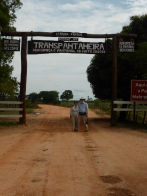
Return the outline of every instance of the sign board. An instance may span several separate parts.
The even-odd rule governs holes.
[[[135,50],[135,44],[134,39],[132,39],[128,41],[123,41],[121,38],[119,41],[119,51],[122,52],[134,52]]]
[[[75,37],[72,38],[68,37],[60,37],[59,36],[58,41],[78,41],[79,39]]]
[[[12,39],[3,39],[3,50],[8,51],[20,51],[20,40]]]
[[[54,41],[36,40],[30,40],[32,41],[28,41],[28,54],[36,54],[53,53],[74,53],[89,54],[106,53],[105,44],[106,43],[98,42],[64,42]]]
[[[143,101],[147,101],[147,80],[131,80],[131,101],[135,101],[133,102],[140,101],[138,102],[142,101],[145,102]]]
[[[88,35],[85,33],[71,32],[54,32],[51,34],[55,37],[85,37]]]

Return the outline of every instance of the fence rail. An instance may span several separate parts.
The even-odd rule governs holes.
[[[139,102],[125,101],[115,101],[112,103],[116,105],[116,107],[114,107],[114,111],[125,111],[123,112],[127,111],[125,112],[130,111],[128,112],[133,111],[134,111],[134,110],[139,112],[143,111],[147,111],[147,108],[136,108],[136,105],[142,105],[147,104],[147,102]],[[128,108],[130,107],[124,108],[117,107],[117,105],[127,105],[128,106],[133,105],[133,108]]]
[[[4,112],[10,112],[8,111],[14,112],[18,112],[23,111],[23,108],[21,108],[22,102],[18,101],[0,101],[0,105],[2,105],[2,109],[1,107],[0,110],[1,113],[0,114],[0,118],[12,118],[10,119],[15,118],[20,118],[23,116],[20,114],[2,114]],[[4,108],[6,107],[3,107],[3,105],[8,105],[8,107]],[[12,104],[14,106],[18,106],[16,107],[12,107]],[[11,104],[11,107],[9,107],[10,106]]]
[[[116,112],[122,112],[120,111],[125,112],[129,112],[130,115],[130,112],[133,112],[133,119],[135,123],[137,121],[136,112],[144,112],[143,120],[143,124],[144,124],[146,116],[147,111],[147,107],[141,108],[138,107],[141,105],[147,105],[147,102],[140,102],[124,101],[113,101],[114,107],[113,111],[114,110]],[[116,107],[119,105],[127,105],[127,106],[126,108]],[[131,109],[130,107],[131,105]],[[136,107],[137,105],[137,109]]]

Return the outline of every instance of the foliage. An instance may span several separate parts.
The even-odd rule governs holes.
[[[144,16],[137,16],[131,17],[131,22],[129,26],[123,27],[122,33],[135,33],[139,34],[137,41],[137,48],[136,52],[132,53],[118,53],[118,98],[120,98],[124,100],[129,100],[130,98],[130,89],[131,79],[147,79],[147,27],[147,15],[142,15]],[[98,54],[93,57],[89,66],[87,69],[87,76],[88,80],[90,83],[95,97],[103,99],[111,99],[112,73],[112,58],[113,60],[112,54],[108,54],[102,55],[103,54]]]
[[[90,64],[87,69],[87,73],[88,81],[90,82],[93,92],[93,93],[95,96],[95,97],[104,99],[108,98],[108,100],[111,96],[111,72],[112,60],[112,56],[108,54],[109,55],[97,54],[92,59]]]
[[[31,94],[27,95],[27,99],[32,103],[35,103],[39,101],[39,95],[36,93],[29,93]]]
[[[73,94],[71,90],[65,90],[60,97],[60,99],[64,100],[68,100],[67,101],[73,98]]]
[[[48,104],[57,104],[59,101],[59,93],[56,91],[42,91],[39,93],[34,93],[36,92],[32,93],[29,93],[31,94],[27,95],[27,99],[28,103],[35,104],[39,103]]]
[[[30,109],[35,109],[39,108],[37,104],[38,103],[33,103],[29,100],[27,100],[26,103],[26,108],[30,108],[28,109],[32,108]]]
[[[59,93],[56,91],[41,91],[38,96],[39,96],[39,99],[42,103],[47,104],[57,104],[59,100]]]
[[[68,108],[72,106],[73,105],[73,101],[60,101],[59,104],[59,106],[65,107],[69,107]]]
[[[10,98],[15,97],[17,92],[18,92],[18,83],[15,77],[12,77],[12,75],[13,67],[9,65],[12,61],[13,57],[13,52],[4,52],[2,49],[2,41],[0,36],[0,99],[6,99]],[[20,8],[22,4],[20,1],[21,0],[1,0],[0,3],[0,31],[9,30],[13,30],[14,32],[15,28],[14,29],[13,24],[16,18],[16,13],[15,15],[16,10]]]
[[[0,69],[0,99],[2,100],[15,99],[17,97],[18,87],[18,83],[16,79],[16,78],[11,76],[13,69],[13,67],[8,65],[4,65],[6,66],[1,66]]]
[[[16,17],[16,10],[21,8],[22,4],[20,1],[21,0],[1,0],[0,3],[0,28],[1,28],[0,30],[5,30],[14,29],[13,26],[14,21],[15,23]]]
[[[130,24],[128,26],[124,26],[122,30],[122,33],[134,33],[138,35],[137,38],[137,43],[144,42],[146,42],[147,40],[147,14],[140,16],[132,16],[130,19]]]
[[[90,109],[98,109],[106,113],[110,114],[111,107],[110,106],[111,104],[109,100],[106,100],[96,99],[90,102],[88,102],[88,105]]]

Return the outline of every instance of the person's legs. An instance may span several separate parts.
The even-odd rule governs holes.
[[[86,115],[84,115],[83,118],[84,123],[85,127],[85,131],[88,131],[88,119]]]
[[[81,125],[82,117],[83,116],[79,115],[78,120],[78,125],[79,129],[81,129]]]
[[[84,128],[87,132],[88,130],[88,125],[87,121],[88,119],[86,115],[79,115],[79,126],[80,128],[80,124],[84,125]],[[82,122],[82,123],[81,124],[81,122]]]
[[[73,131],[75,131],[75,116],[72,116],[72,119]]]
[[[79,123],[78,120],[78,116],[79,115],[75,116],[75,130],[78,131],[78,127]]]

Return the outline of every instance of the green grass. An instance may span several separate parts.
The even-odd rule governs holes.
[[[97,99],[96,100],[89,102],[88,103],[89,108],[94,110],[98,109],[105,113],[110,114],[111,109],[110,102],[111,101]],[[64,107],[71,107],[73,105],[73,101],[62,101],[57,105]],[[94,111],[97,112],[99,111]]]
[[[73,101],[62,101],[57,105],[64,107],[71,107],[73,105]]]
[[[0,121],[0,126],[7,127],[16,126],[20,124],[17,122],[10,122],[4,121]]]
[[[111,109],[111,105],[110,101],[106,100],[103,100],[97,99],[91,102],[88,102],[89,108],[94,110],[99,109],[100,111],[101,112],[98,111],[94,111],[99,114],[99,113],[104,112],[102,113],[110,114]]]
[[[30,114],[34,112],[34,109],[32,108],[26,108],[26,113],[29,114]]]

